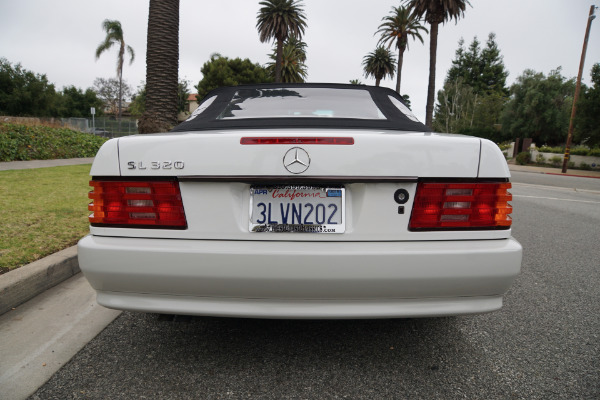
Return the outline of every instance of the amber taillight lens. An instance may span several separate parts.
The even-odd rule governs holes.
[[[142,228],[187,229],[187,224],[179,186],[177,181],[133,181],[129,182],[121,181],[92,180],[89,185],[94,189],[87,195],[92,201],[87,208],[94,213],[90,215],[89,220],[92,226],[110,226]]]
[[[512,184],[506,182],[458,183],[440,183],[422,182],[418,184],[412,212],[409,229],[415,231],[419,230],[486,229],[509,229],[512,222],[510,215],[512,211],[512,207],[508,202],[512,200],[512,196],[508,191]]]

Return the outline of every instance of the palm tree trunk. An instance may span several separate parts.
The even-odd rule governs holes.
[[[275,83],[281,83],[281,78],[283,59],[283,40],[278,38],[277,39],[277,51],[276,58],[275,79]]]
[[[376,85],[374,86],[379,87],[380,85],[381,77],[376,77]]]
[[[118,123],[118,132],[120,136],[121,132],[121,125],[122,105],[122,68],[119,72],[119,88],[118,109],[118,113],[117,117]]]
[[[396,91],[399,95],[400,93],[401,79],[401,74],[403,62],[403,57],[404,49],[399,49],[398,61],[397,66],[397,76]]]
[[[122,104],[122,79],[124,59],[125,45],[124,41],[121,40],[119,53],[118,58],[118,69],[119,87],[118,110],[117,121],[118,119],[118,130],[119,136],[121,133],[121,126]]]
[[[147,66],[146,75],[146,109],[138,124],[140,133],[152,133],[169,131],[177,123],[178,107],[178,81],[179,37],[179,0],[164,1],[160,0],[150,0],[149,8],[146,61]]]
[[[438,31],[439,23],[431,23],[430,40],[430,55],[429,78],[428,92],[427,96],[426,113],[426,126],[432,129],[433,112],[435,96],[436,63],[437,43]]]

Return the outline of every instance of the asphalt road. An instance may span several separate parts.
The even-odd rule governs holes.
[[[30,398],[35,399],[240,399],[244,398],[283,399],[599,399],[600,392],[600,179],[587,179],[580,183],[572,178],[513,173],[514,235],[525,248],[522,273],[506,296],[503,310],[491,314],[463,317],[427,319],[338,321],[287,321],[176,317],[169,320],[152,315],[124,313],[93,340]]]

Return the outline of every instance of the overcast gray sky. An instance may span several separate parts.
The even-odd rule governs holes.
[[[95,49],[105,36],[100,25],[104,19],[116,19],[122,23],[126,43],[134,48],[136,55],[134,63],[124,67],[124,77],[134,89],[145,77],[145,64],[148,0],[0,0],[0,56],[37,73],[44,73],[59,89],[71,84],[84,89],[92,86],[95,77],[110,77],[116,75],[116,47],[95,61]],[[469,44],[476,35],[483,44],[490,32],[495,32],[509,74],[508,83],[512,83],[527,68],[546,73],[561,65],[566,77],[576,77],[589,9],[592,4],[599,5],[600,1],[574,0],[472,0],[463,18],[456,24],[451,21],[439,29],[436,90],[440,89],[461,37]],[[374,80],[364,78],[361,64],[364,56],[375,48],[378,38],[373,35],[382,20],[400,0],[303,0],[308,25],[304,39],[307,44],[308,81],[347,83],[352,79],[358,79],[367,84],[374,84]],[[200,68],[215,51],[229,57],[249,58],[254,62],[266,64],[272,45],[260,42],[255,26],[259,0],[180,0],[180,76],[196,85],[201,78]],[[429,59],[429,36],[424,43],[412,42],[404,60],[402,93],[410,95],[414,113],[424,121]],[[600,61],[600,18],[592,24],[583,82],[589,82],[589,72],[593,64]],[[395,79],[382,81],[383,86],[395,88]]]

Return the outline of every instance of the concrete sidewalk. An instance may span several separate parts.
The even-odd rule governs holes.
[[[84,164],[91,164],[95,158],[76,158],[66,159],[44,160],[21,161],[5,162],[0,162],[0,171],[7,170],[34,169],[37,168],[43,168],[59,166],[75,165]]]
[[[0,393],[0,399],[19,400],[28,398],[90,341],[117,317],[122,312],[105,308],[96,304],[96,294],[82,274],[78,274],[48,290],[14,310],[9,311],[0,317]]]
[[[592,178],[600,179],[600,171],[596,170],[586,170],[568,169],[567,173],[563,174],[560,168],[552,168],[529,165],[520,165],[508,163],[510,171],[514,171],[535,173],[556,175],[577,177]]]

